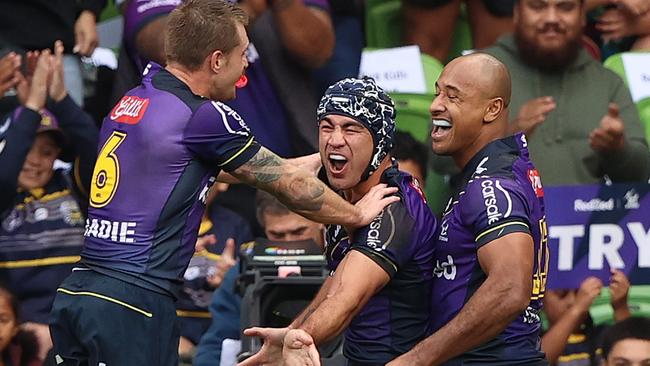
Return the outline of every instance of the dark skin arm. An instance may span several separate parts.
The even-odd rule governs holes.
[[[478,250],[479,264],[488,277],[453,320],[408,352],[389,363],[390,366],[403,365],[437,365],[474,348],[492,339],[502,331],[520,314],[525,310],[530,301],[532,286],[533,258],[534,258],[532,237],[525,233],[511,233],[486,244]],[[490,316],[485,316],[485,309],[490,309]]]
[[[306,6],[301,0],[272,0],[273,14],[284,45],[291,55],[297,58],[303,66],[310,68],[318,68],[327,62],[333,53],[335,40],[333,27],[330,16],[326,11],[316,8]]]

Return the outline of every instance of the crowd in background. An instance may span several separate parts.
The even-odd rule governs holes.
[[[81,58],[91,55],[99,43],[97,25],[106,0],[85,0],[64,2],[0,0],[0,165],[0,280],[4,286],[0,291],[0,365],[42,365],[51,346],[47,324],[49,309],[59,283],[75,265],[82,247],[89,187],[97,149],[98,130],[103,116],[112,112],[118,97],[138,83],[149,62],[166,63],[163,36],[167,16],[182,0],[125,0],[114,3],[125,21],[117,68],[99,85],[89,84]],[[471,27],[473,48],[489,53],[507,65],[512,77],[512,99],[509,104],[511,133],[522,131],[528,136],[529,150],[545,185],[568,185],[611,182],[647,182],[650,175],[650,155],[641,120],[624,80],[601,64],[606,57],[616,52],[650,50],[650,1],[644,0],[402,0],[402,43],[419,45],[421,51],[443,62],[458,55],[451,54],[454,29],[461,12],[466,12]],[[358,76],[364,41],[365,0],[239,0],[250,19],[247,79],[229,105],[241,114],[258,141],[282,157],[300,156],[317,150],[316,104],[327,86],[344,77]],[[231,290],[239,269],[237,260],[242,244],[263,236],[280,241],[322,237],[322,227],[290,212],[244,185],[216,185],[211,189],[194,256],[185,274],[186,285],[178,306],[182,335],[179,352],[188,363],[196,353],[196,365],[219,356],[223,338],[238,338],[240,297]],[[545,301],[549,326],[541,344],[552,364],[564,365],[584,353],[593,365],[615,348],[615,333],[592,323],[587,311],[604,286],[608,286],[617,323],[631,317],[626,298],[630,284],[622,272],[613,270],[610,284],[589,277],[578,290],[549,291]],[[398,136],[393,157],[423,185],[432,168],[455,184],[457,172],[447,158],[429,155],[430,149],[403,132]]]

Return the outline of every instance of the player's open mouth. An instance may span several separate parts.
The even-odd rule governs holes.
[[[328,155],[328,160],[330,169],[332,173],[341,173],[345,168],[347,164],[348,160],[345,156],[338,154],[337,154],[332,153]]]
[[[448,120],[435,118],[432,121],[433,128],[432,133],[432,137],[441,137],[451,130],[452,126],[452,125]]]

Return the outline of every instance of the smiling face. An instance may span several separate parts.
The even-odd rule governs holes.
[[[322,161],[325,168],[330,185],[337,190],[351,189],[359,183],[363,174],[370,162],[374,149],[372,136],[367,128],[359,122],[349,117],[337,115],[327,115],[319,124],[319,149]]]
[[[244,25],[237,23],[237,35],[239,39],[238,45],[225,54],[220,51],[216,51],[212,54],[213,70],[218,67],[218,71],[211,76],[210,99],[215,100],[224,101],[233,100],[236,96],[236,85],[248,66],[247,49],[248,51],[249,41]]]
[[[53,165],[61,150],[49,133],[38,133],[36,138],[29,152],[26,157],[18,177],[18,186],[23,189],[27,190],[31,189],[44,187],[51,178],[53,174]]]
[[[515,37],[522,57],[529,63],[545,68],[556,68],[563,67],[574,60],[580,47],[580,39],[585,21],[584,14],[580,0],[521,0],[514,11]]]

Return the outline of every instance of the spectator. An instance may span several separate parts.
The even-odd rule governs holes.
[[[196,251],[185,272],[183,290],[180,294],[176,304],[180,327],[179,355],[184,359],[190,358],[203,333],[207,330],[211,323],[210,314],[208,308],[214,292],[220,285],[226,272],[235,264],[235,255],[240,245],[253,239],[249,225],[243,218],[227,208],[214,204],[214,200],[219,193],[227,189],[229,185],[222,183],[216,183],[210,188],[206,201],[206,206],[199,229],[199,237],[197,241]]]
[[[425,187],[428,163],[428,154],[429,154],[425,145],[419,142],[410,134],[406,132],[396,131],[395,134],[395,144],[390,154],[397,160],[400,170],[408,173],[418,181],[420,187]]]
[[[240,272],[239,264],[235,264],[225,275],[224,279],[212,300],[210,311],[212,315],[212,324],[201,339],[193,365],[198,366],[205,366],[212,365],[222,359],[222,344],[225,339],[239,339],[241,334],[240,323],[240,317],[241,297],[235,292],[235,284]],[[323,225],[309,220],[292,212],[274,197],[263,191],[258,191],[256,200],[257,204],[257,217],[263,227],[267,238],[276,241],[284,241],[313,240],[322,247],[323,243]]]
[[[645,366],[650,364],[650,318],[633,317],[615,325],[605,333],[603,344],[603,348],[604,366]]]
[[[549,328],[542,338],[542,349],[551,365],[564,366],[595,366],[600,365],[601,357],[600,343],[605,326],[598,326],[594,325],[589,315],[589,309],[593,302],[600,293],[603,285],[599,278],[591,277],[584,280],[578,290],[556,290],[548,291],[544,299],[544,309],[549,322]],[[609,288],[615,321],[619,322],[631,317],[627,302],[628,291],[630,284],[624,273],[618,270],[612,270]]]
[[[62,40],[65,52],[63,59],[65,73],[66,87],[71,97],[78,105],[83,106],[83,86],[79,56],[90,56],[98,44],[98,37],[96,27],[96,21],[106,4],[106,0],[85,0],[54,2],[46,0],[14,1],[9,0],[1,0],[0,6],[3,10],[0,14],[0,33],[5,44],[0,47],[17,48],[21,51],[34,51],[49,48],[54,44],[55,40]],[[33,26],[38,23],[38,27]]]
[[[621,6],[606,10],[598,19],[596,25],[596,29],[601,33],[601,37],[604,43],[612,41],[621,41],[627,38],[634,38],[630,50],[650,50],[650,12],[650,8],[647,1],[640,1],[630,0],[621,2]]]
[[[64,86],[63,65],[63,44],[57,40],[53,57],[48,50],[30,56],[32,61],[38,59],[30,84],[18,73],[20,95],[23,105],[3,119],[0,138],[3,150],[0,155],[0,264],[0,279],[4,281],[20,302],[24,323],[23,328],[36,334],[39,344],[39,357],[43,359],[51,345],[47,323],[51,306],[59,284],[69,273],[74,263],[78,261],[83,243],[84,221],[83,212],[95,157],[98,134],[95,124],[69,97]],[[56,158],[75,161],[73,169],[55,169],[53,165]],[[48,110],[43,109],[49,96]]]
[[[404,40],[406,44],[417,44],[421,50],[442,62],[446,61],[449,56],[449,51],[453,38],[454,28],[459,17],[462,0],[404,0],[403,4],[404,8],[403,16],[404,32]],[[484,48],[493,44],[499,36],[512,31],[513,4],[515,0],[466,0],[472,32],[472,39],[474,48]]]
[[[0,365],[5,366],[41,366],[36,356],[36,341],[31,333],[19,330],[19,306],[17,298],[6,288],[0,286]]]
[[[608,178],[615,182],[648,180],[650,166],[650,156],[638,115],[627,88],[621,79],[589,56],[579,45],[585,18],[583,0],[548,1],[518,0],[515,6],[515,36],[506,36],[485,51],[507,64],[512,76],[512,99],[510,107],[516,113],[511,117],[510,132],[524,131],[527,135],[531,154],[546,185],[599,183]]]

